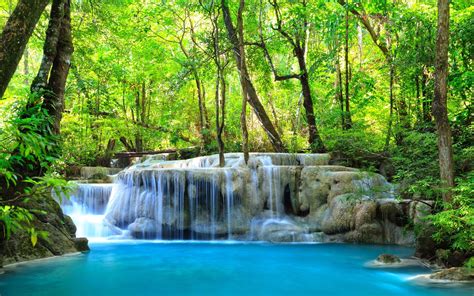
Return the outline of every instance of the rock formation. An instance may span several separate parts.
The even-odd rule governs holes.
[[[88,193],[82,188],[74,197],[66,210],[81,227],[80,234],[91,237],[130,236],[137,238],[168,239],[218,239],[261,240],[277,242],[298,241],[339,241],[373,243],[408,244],[413,243],[413,235],[404,229],[408,222],[419,214],[410,202],[400,202],[394,199],[393,187],[380,175],[342,166],[329,165],[329,154],[294,154],[252,153],[248,165],[244,165],[243,156],[239,153],[227,153],[224,168],[219,167],[218,155],[183,160],[167,161],[160,156],[148,157],[119,173],[114,179],[114,184],[80,184],[79,188],[89,186],[92,191]],[[100,209],[92,210],[98,199],[104,206]],[[110,194],[104,194],[104,186],[110,189]]]

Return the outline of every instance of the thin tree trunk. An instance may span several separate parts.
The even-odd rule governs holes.
[[[362,29],[360,25],[357,25],[358,39],[359,58],[359,66],[362,71],[363,59],[363,34]]]
[[[434,97],[432,109],[435,120],[438,133],[438,145],[441,185],[443,189],[443,199],[447,202],[451,201],[452,197],[452,187],[454,187],[454,168],[451,129],[449,124],[447,106],[447,95],[448,87],[447,83],[448,69],[449,28],[449,0],[438,0],[438,27],[436,47],[435,70],[435,80]]]
[[[422,106],[423,102],[421,97],[420,86],[420,81],[419,76],[420,75],[416,74],[415,79],[415,84],[416,100],[416,104],[417,120],[418,122],[422,122],[423,120],[423,115]]]
[[[259,99],[256,91],[250,79],[246,64],[245,51],[241,51],[241,48],[239,40],[243,40],[243,36],[238,36],[233,25],[229,8],[227,5],[225,0],[221,0],[224,22],[227,30],[229,40],[233,47],[234,55],[239,73],[241,85],[245,95],[244,100],[248,101],[272,144],[273,148],[276,152],[286,152],[286,149],[279,135],[267,114]],[[242,5],[244,1],[241,0]]]
[[[2,98],[9,83],[20,61],[27,43],[42,13],[49,2],[49,0],[19,0],[18,3],[3,29],[0,39],[0,98]]]
[[[282,81],[292,79],[299,79],[302,91],[303,105],[305,109],[305,113],[308,126],[308,141],[311,152],[325,152],[326,150],[317,128],[314,112],[312,97],[309,82],[309,74],[306,65],[306,51],[309,32],[309,25],[305,16],[303,20],[303,28],[302,33],[292,36],[283,29],[280,9],[278,1],[274,0],[269,3],[273,6],[277,23],[273,29],[278,31],[291,45],[298,62],[300,73],[280,76],[278,74],[268,50],[266,46],[262,31],[262,10],[260,10],[259,22],[260,48],[261,46],[267,59],[276,81]],[[302,4],[306,9],[307,2],[303,0]]]
[[[216,138],[218,146],[219,158],[219,166],[222,167],[225,165],[224,147],[224,143],[222,139],[222,135],[224,127],[225,113],[225,93],[226,91],[225,80],[222,76],[221,69],[218,68],[218,73],[216,81],[215,101],[216,121]]]
[[[207,111],[205,104],[205,93],[204,88],[202,84],[196,69],[193,69],[193,73],[195,80],[198,98],[199,112],[199,118],[201,138],[202,143],[201,144],[201,150],[203,150],[210,144],[210,139],[208,135],[209,131],[209,125]]]
[[[421,88],[423,100],[422,106],[423,116],[423,120],[425,123],[429,123],[432,121],[431,108],[432,98],[431,100],[431,95],[428,89],[428,76],[424,71],[422,75]]]
[[[212,31],[213,53],[213,58],[216,68],[217,76],[215,84],[215,109],[216,119],[215,123],[216,127],[216,140],[218,145],[219,159],[219,167],[225,167],[225,146],[222,137],[225,124],[225,114],[226,92],[226,84],[224,74],[225,62],[222,66],[220,55],[219,38],[219,8],[216,13],[214,5],[213,5],[210,11],[210,16],[212,23]]]
[[[140,115],[141,122],[143,125],[147,125],[146,124],[147,118],[146,120],[147,112],[147,102],[146,89],[146,85],[145,81],[142,82],[141,97],[141,117]]]
[[[243,27],[243,16],[242,16],[245,4],[245,0],[240,0],[237,19],[238,42],[240,61],[240,67],[241,71],[240,75],[242,90],[242,105],[241,116],[242,142],[242,152],[243,150],[245,164],[248,164],[249,157],[248,142],[248,135],[246,115],[247,104],[249,89],[249,84],[246,78],[247,74],[246,75],[245,52],[244,46]]]
[[[305,109],[308,126],[309,139],[308,140],[310,147],[311,152],[325,152],[326,150],[323,143],[318,131],[315,119],[313,103],[311,93],[305,61],[304,52],[301,48],[297,47],[295,51],[298,61],[301,74],[299,79],[301,84],[303,97],[303,105]]]
[[[23,57],[24,61],[23,60],[24,70],[24,82],[26,86],[29,86],[28,75],[29,77],[29,53],[28,46],[26,46],[25,49]]]
[[[225,146],[222,138],[225,126],[225,119],[226,111],[225,113],[226,103],[226,84],[225,77],[223,71],[221,73],[221,100],[220,104],[221,108],[221,122],[219,128],[218,140],[220,159],[220,164],[221,162],[223,167],[225,164],[225,159],[224,154],[225,150]]]
[[[142,121],[141,116],[142,114],[140,100],[140,95],[139,86],[137,86],[137,89],[135,97],[136,118],[136,125],[135,140],[135,144],[136,152],[142,152],[142,148],[141,121]]]
[[[339,58],[339,54],[337,54],[336,61],[336,88],[335,86],[336,94],[336,100],[339,104],[340,105],[341,119],[341,128],[345,130],[345,123],[344,102],[343,90],[342,79],[342,72],[340,68]]]
[[[350,104],[349,83],[350,85],[349,78],[349,48],[348,44],[349,36],[349,12],[347,8],[346,10],[345,21],[345,44],[344,48],[345,58],[345,114],[345,129],[349,129],[352,127],[352,123],[350,109]]]
[[[385,144],[384,151],[388,151],[390,145],[390,141],[392,134],[393,117],[394,103],[393,93],[394,75],[394,70],[391,59],[389,62],[390,70],[389,69],[390,74],[389,95],[390,96],[389,101],[390,106],[389,109],[389,118],[388,127]]]

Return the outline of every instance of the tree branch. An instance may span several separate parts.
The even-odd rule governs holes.
[[[380,41],[380,36],[375,30],[372,24],[371,23],[368,15],[360,4],[361,9],[361,13],[354,8],[349,6],[346,1],[342,0],[338,0],[339,4],[349,10],[355,17],[359,19],[369,33],[371,37],[371,38],[375,44],[382,52],[387,59],[390,59],[391,57],[390,51],[388,50],[387,46]]]

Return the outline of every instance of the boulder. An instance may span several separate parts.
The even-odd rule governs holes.
[[[137,218],[134,222],[129,225],[128,226],[128,231],[129,229],[131,235],[136,238],[156,238],[158,233],[162,230],[157,228],[162,226],[158,226],[156,221],[155,220],[143,217],[139,217],[141,218]]]
[[[82,238],[75,238],[74,241],[77,251],[82,252],[86,252],[90,251],[90,249],[88,245],[88,239],[84,237],[80,237]]]
[[[382,254],[378,256],[376,260],[377,261],[384,264],[390,264],[401,263],[402,261],[398,256],[390,254]]]
[[[462,267],[452,267],[454,268],[443,269],[434,273],[429,276],[430,279],[435,280],[455,281],[458,282],[474,282],[474,270]]]
[[[83,241],[78,245],[75,238],[75,227],[71,220],[68,216],[64,215],[58,203],[49,195],[43,195],[39,196],[35,196],[26,202],[24,202],[19,206],[33,211],[34,220],[32,221],[32,225],[37,232],[47,232],[47,236],[43,237],[39,236],[35,246],[32,245],[30,235],[25,231],[18,231],[12,234],[8,241],[0,241],[0,252],[3,256],[3,264],[10,264],[25,261],[61,255],[81,251],[87,249],[87,241]]]

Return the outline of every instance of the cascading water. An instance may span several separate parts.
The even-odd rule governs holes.
[[[319,190],[329,187],[327,194],[344,194],[339,187],[332,185],[338,182],[337,178],[345,177],[343,184],[352,184],[351,191],[355,188],[370,189],[376,185],[386,182],[382,177],[364,175],[358,178],[359,173],[340,167],[327,165],[329,157],[325,154],[251,154],[248,165],[245,165],[242,154],[230,153],[225,155],[225,167],[219,167],[218,156],[213,156],[177,161],[165,161],[159,158],[149,157],[142,162],[120,172],[114,179],[114,184],[78,184],[78,189],[69,202],[62,203],[65,213],[71,216],[78,228],[77,235],[93,238],[100,237],[127,237],[153,239],[180,240],[189,239],[194,240],[239,239],[270,240],[274,237],[291,241],[300,240],[304,237],[310,237],[308,224],[316,224],[324,213],[316,215],[316,209],[298,210],[307,208],[313,193],[300,186],[308,180],[302,178],[312,178],[314,184],[326,182]],[[307,217],[296,217],[304,212]]]
[[[106,208],[114,186],[113,184],[78,184],[77,189],[73,192],[69,198],[62,197],[62,206],[64,213],[70,216],[74,221],[77,228],[76,235],[80,236],[93,237],[91,238],[107,236],[111,234],[107,229],[103,222],[105,215]]]
[[[234,206],[233,190],[232,173],[230,170],[226,170],[225,173],[226,199],[226,203],[227,225],[227,239],[230,240],[232,239],[232,210]]]

